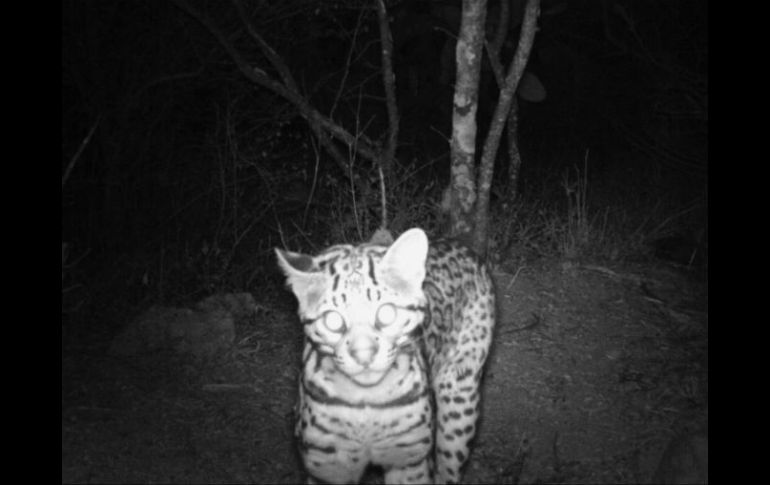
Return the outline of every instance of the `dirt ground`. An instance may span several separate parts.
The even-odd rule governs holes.
[[[483,419],[465,475],[466,483],[650,483],[666,446],[673,437],[708,426],[708,296],[706,278],[693,276],[693,272],[661,264],[586,264],[542,262],[537,265],[496,269],[499,314],[494,345],[488,364],[483,393]],[[301,337],[291,294],[280,287],[257,296],[258,312],[252,320],[237,324],[238,345],[229,353],[209,362],[196,362],[167,353],[137,358],[114,358],[105,354],[106,343],[87,343],[62,332],[62,482],[94,482],[297,483],[305,481],[293,446],[292,431]]]

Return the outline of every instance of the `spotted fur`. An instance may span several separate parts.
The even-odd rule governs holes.
[[[299,390],[296,433],[303,462],[311,478],[331,483],[358,483],[369,463],[383,467],[386,483],[451,483],[460,481],[460,469],[469,457],[469,442],[475,434],[480,405],[480,383],[491,340],[495,317],[494,289],[486,268],[470,250],[454,242],[435,241],[430,246],[423,230],[413,228],[403,234],[389,247],[373,244],[333,246],[315,257],[277,250],[278,261],[298,302],[306,339]]]

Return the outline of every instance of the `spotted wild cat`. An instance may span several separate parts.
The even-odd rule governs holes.
[[[301,455],[310,478],[332,483],[358,483],[369,463],[383,467],[386,483],[449,483],[461,481],[460,469],[469,457],[469,442],[475,434],[480,407],[480,382],[490,346],[495,319],[494,287],[486,268],[470,250],[455,242],[435,241],[430,244],[424,232],[416,228],[407,231],[388,247],[375,244],[333,246],[314,257],[276,249],[279,263],[297,300],[306,340],[300,381],[296,431]]]

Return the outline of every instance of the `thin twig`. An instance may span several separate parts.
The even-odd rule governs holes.
[[[386,189],[383,171],[381,166],[378,166],[379,176],[380,180],[381,196],[381,221],[380,228],[383,230],[387,230],[388,221]]]
[[[99,123],[101,118],[101,114],[96,120],[92,126],[88,133],[81,143],[78,149],[71,159],[68,165],[62,178],[62,189],[67,181],[77,161],[80,157],[86,146],[87,146]]]
[[[519,274],[526,266],[523,266],[523,265],[519,267],[513,277],[509,283],[506,288],[506,290],[510,290],[511,287],[515,282]]]
[[[355,154],[356,152],[354,145],[351,148],[349,168],[350,172],[349,177],[351,181],[351,193],[353,214],[358,234],[359,240],[363,239],[362,231],[360,226],[360,222],[358,216],[358,210],[357,206],[353,167],[356,160]],[[359,124],[360,120],[361,98],[359,93],[358,103],[357,105],[355,121],[356,127],[355,133],[361,133]]]
[[[331,107],[329,111],[329,118],[333,119],[336,108],[340,99],[350,71],[351,60],[355,47],[357,38],[365,9],[361,9],[354,30],[343,73],[338,89]]]
[[[320,156],[317,144],[314,138],[310,136],[310,140],[315,156],[315,164],[314,168],[313,179],[303,215],[303,227],[305,226],[311,202],[314,196],[315,190],[316,188],[319,170]]]

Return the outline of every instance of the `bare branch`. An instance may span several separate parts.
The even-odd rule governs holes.
[[[385,173],[389,174],[392,166],[396,151],[399,128],[399,119],[396,100],[395,87],[395,76],[393,70],[392,60],[393,42],[389,26],[388,17],[385,5],[384,0],[377,0],[377,9],[381,44],[383,85],[384,86],[389,125],[389,134],[382,158],[382,163],[385,164]]]
[[[258,34],[249,18],[246,14],[240,1],[238,0],[232,0],[238,13],[248,32],[255,41],[262,52],[276,70],[281,78],[285,86],[291,91],[295,93],[300,93],[297,85],[287,65],[283,60],[262,37]]]
[[[500,0],[501,4],[500,17],[493,41],[485,41],[485,49],[496,81],[499,89],[503,89],[505,81],[503,67],[500,58],[500,51],[507,35],[507,31],[510,21],[509,0]]]
[[[281,76],[282,82],[271,78],[265,71],[258,67],[252,67],[219,29],[203,14],[188,4],[186,0],[172,0],[175,5],[203,25],[215,38],[224,49],[244,76],[251,81],[279,95],[295,106],[301,116],[306,119],[326,150],[330,153],[338,164],[345,160],[329,138],[328,134],[344,143],[368,160],[375,162],[379,160],[379,154],[375,143],[363,134],[354,135],[312,107],[306,97],[300,93],[286,65],[277,53],[247,24],[247,27],[263,53],[268,59]],[[342,169],[347,173],[347,162],[344,161]]]
[[[506,195],[509,201],[515,200],[521,163],[521,157],[518,146],[518,107],[517,98],[513,96],[505,125],[507,132],[508,164],[509,168],[508,179],[508,188]],[[510,0],[501,0],[500,18],[494,40],[485,44],[486,52],[498,87],[501,91],[505,85],[505,80],[503,68],[500,58],[500,52],[502,45],[505,40],[510,23]],[[482,213],[478,212],[476,218],[483,217]],[[484,171],[484,164],[482,163],[481,173]],[[477,221],[477,225],[484,225]],[[480,180],[480,184],[484,182]]]
[[[358,16],[348,52],[345,65],[338,89],[329,111],[329,117],[333,118],[334,113],[341,97],[350,72],[350,69],[353,53],[355,49],[356,42],[361,25],[365,10],[361,9]]]
[[[292,92],[284,85],[272,79],[261,68],[252,68],[249,64],[234,47],[223,33],[205,16],[202,13],[191,6],[184,0],[172,0],[175,5],[203,25],[215,38],[235,63],[239,70],[250,80],[266,88],[271,90],[296,105],[301,102],[297,92]]]
[[[503,128],[511,110],[511,105],[517,87],[526,66],[533,43],[537,27],[540,0],[527,0],[519,41],[515,54],[507,73],[483,149],[478,179],[478,198],[475,208],[476,212],[474,238],[474,248],[482,254],[486,244],[488,220],[489,195],[492,179],[494,163]]]
[[[510,23],[510,4],[511,0],[500,0],[500,8],[499,19],[493,40],[486,43],[487,51],[491,61],[492,57],[499,62],[499,55],[503,44],[507,36]],[[498,84],[502,89],[502,68],[500,68],[500,76],[498,80]],[[499,72],[495,72],[496,79]]]

